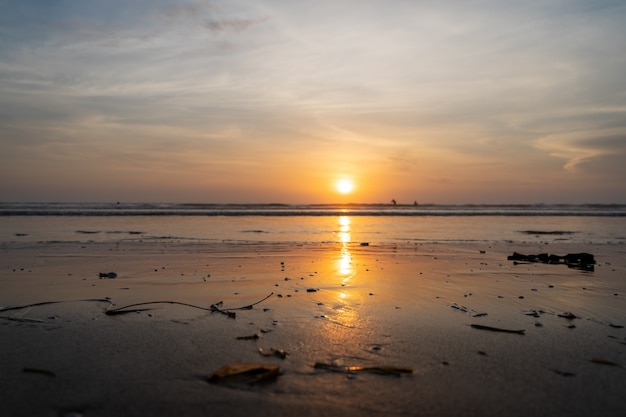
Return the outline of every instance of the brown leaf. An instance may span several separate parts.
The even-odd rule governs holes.
[[[248,386],[271,380],[278,377],[280,368],[276,365],[271,364],[251,363],[235,363],[225,365],[216,371],[208,377],[207,381],[211,383],[230,385],[239,385]]]

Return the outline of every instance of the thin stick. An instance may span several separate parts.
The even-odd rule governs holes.
[[[110,305],[112,304],[110,300],[106,299],[85,299],[81,300],[72,300],[52,301],[48,301],[19,306],[8,307],[0,309],[0,313],[8,311],[17,310],[32,307],[61,303],[72,302],[104,302]]]
[[[505,329],[488,326],[481,325],[477,324],[470,324],[471,327],[476,329],[492,331],[496,332],[511,333],[523,335],[525,334],[525,330],[523,329],[519,330],[515,330]]]
[[[230,310],[237,310],[252,309],[253,306],[261,303],[271,297],[274,293],[272,291],[269,295],[258,301],[249,305],[243,307],[233,308],[227,309]]]
[[[206,311],[213,311],[212,308],[207,308],[181,302],[171,301],[154,301],[152,302],[144,302],[140,303],[132,304],[114,309],[107,309],[105,312],[106,315],[110,315],[123,314],[133,312],[147,310],[145,309],[139,309],[127,310],[128,308],[146,305],[157,304],[174,304],[186,306],[199,309]],[[126,311],[120,311],[124,309]]]
[[[246,306],[229,309],[219,309],[216,304],[212,304],[209,308],[186,303],[173,301],[158,301],[138,303],[125,306],[113,309],[107,309],[104,314],[113,315],[123,314],[145,310],[146,309],[137,309],[127,310],[128,308],[154,304],[175,304],[212,312],[218,312],[235,319],[235,313],[232,313],[231,310],[237,310],[252,309],[252,307],[270,298],[273,294],[273,292],[267,296],[256,302]]]

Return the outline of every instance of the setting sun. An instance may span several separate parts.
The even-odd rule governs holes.
[[[353,185],[352,181],[345,179],[341,179],[343,180],[339,180],[336,184],[336,188],[339,193],[343,194],[347,194],[351,192],[354,188],[354,183]]]

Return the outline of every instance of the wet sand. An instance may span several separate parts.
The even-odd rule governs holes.
[[[137,241],[113,243],[8,243],[0,247],[0,308],[56,301],[63,301],[0,312],[0,403],[5,416],[168,416],[173,415],[284,416],[372,416],[385,415],[448,416],[623,416],[626,412],[623,396],[626,368],[626,250],[624,245],[521,244],[409,244],[361,246],[357,243],[308,245]],[[279,365],[281,376],[262,384],[212,384],[206,379],[223,365],[244,362]],[[516,264],[506,258],[515,251],[526,254],[592,252],[598,262],[593,272],[574,269],[564,265]],[[180,304],[143,305],[144,311],[108,316],[105,311],[151,301],[174,301],[207,308],[222,300],[218,308],[235,312],[236,318]],[[383,366],[411,367],[414,372],[400,374],[315,368],[315,363],[376,368]],[[260,356],[258,349],[284,349],[287,358]],[[524,334],[496,332],[472,325],[524,331]],[[100,272],[116,272],[115,279],[99,278]],[[251,309],[239,309],[271,295]],[[562,317],[569,312],[577,318]]]

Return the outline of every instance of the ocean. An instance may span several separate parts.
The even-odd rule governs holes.
[[[403,242],[526,242],[549,243],[553,242],[619,244],[626,242],[626,205],[435,205],[346,204],[339,205],[240,204],[115,203],[0,203],[0,242],[74,242],[140,240],[183,241],[281,243],[303,244],[332,242],[385,244]]]

